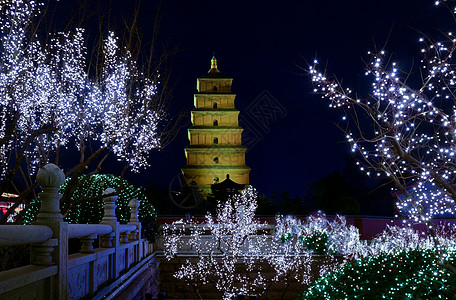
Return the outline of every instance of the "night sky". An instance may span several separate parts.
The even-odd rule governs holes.
[[[421,31],[433,36],[438,35],[438,29],[445,32],[455,26],[448,13],[443,7],[435,7],[433,1],[416,0],[348,1],[273,1],[269,2],[245,1],[190,1],[164,0],[162,6],[160,36],[158,43],[165,43],[180,50],[171,61],[172,80],[175,86],[169,113],[173,115],[181,111],[189,113],[193,106],[193,95],[196,90],[196,79],[210,69],[210,58],[215,51],[220,72],[234,78],[232,91],[237,94],[236,105],[241,112],[240,121],[246,132],[245,139],[250,147],[246,155],[246,164],[252,168],[250,175],[251,184],[264,194],[288,192],[293,196],[303,196],[309,184],[334,171],[342,169],[344,165],[343,157],[350,151],[343,134],[334,124],[341,122],[339,113],[328,108],[328,102],[313,94],[310,80],[302,69],[317,56],[320,62],[328,65],[328,72],[337,74],[347,86],[363,95],[368,95],[370,82],[364,75],[363,58],[367,58],[366,51],[385,48],[402,70],[409,71],[413,62],[417,63],[419,56],[418,39]],[[151,168],[139,174],[128,174],[127,178],[137,185],[145,186],[150,179],[161,185],[169,186],[185,164],[184,148],[188,143],[186,127],[179,134],[173,143],[163,150],[151,152]],[[157,1],[142,1],[140,21],[146,43],[149,38],[157,5]],[[275,110],[265,122],[248,113],[261,94],[273,102]],[[111,9],[112,14],[128,14],[127,2],[114,0]]]

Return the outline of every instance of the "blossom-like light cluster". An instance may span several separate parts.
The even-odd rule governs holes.
[[[197,289],[202,285],[213,282],[218,290],[224,293],[224,299],[231,299],[238,294],[262,294],[271,282],[285,279],[289,274],[300,280],[305,284],[309,282],[310,271],[312,256],[305,249],[300,241],[284,243],[280,238],[280,234],[270,235],[265,224],[258,221],[254,216],[257,205],[257,191],[251,187],[247,187],[240,195],[235,195],[225,203],[218,203],[216,216],[207,215],[204,223],[198,223],[194,220],[173,222],[173,224],[164,225],[165,253],[168,259],[178,256],[184,250],[184,255],[193,254],[197,258],[188,258],[175,275],[178,278],[183,279]],[[266,278],[263,271],[266,266],[272,267],[275,272],[274,278]]]
[[[323,213],[309,216],[303,221],[291,216],[277,216],[275,231],[275,235],[278,236],[277,240],[281,239],[286,242],[296,239],[304,242],[317,233],[321,236],[325,236],[325,239],[317,240],[313,240],[313,245],[306,244],[309,251],[316,253],[315,249],[322,248],[314,243],[320,243],[324,244],[324,251],[320,253],[330,256],[339,255],[344,257],[343,264],[351,261],[382,254],[394,254],[407,249],[430,249],[439,250],[451,248],[456,246],[456,225],[446,223],[442,222],[432,225],[433,235],[429,235],[427,232],[414,229],[411,222],[405,222],[400,226],[387,226],[385,230],[379,234],[372,240],[368,241],[360,239],[359,229],[354,226],[347,224],[345,217],[337,215],[333,220],[328,220]],[[335,263],[332,265],[328,262],[324,269],[333,269],[341,264]],[[323,275],[326,271],[321,269],[320,274]]]
[[[42,43],[31,28],[33,19],[40,11],[41,4],[33,0],[13,0],[3,6],[0,22],[0,146],[1,177],[8,174],[12,162],[27,162],[32,174],[38,165],[43,165],[62,147],[76,146],[81,152],[94,140],[97,144],[96,148],[103,147],[113,152],[119,160],[127,161],[134,172],[149,165],[147,160],[150,150],[159,147],[157,123],[163,118],[163,110],[157,106],[157,80],[147,78],[137,67],[129,52],[119,48],[118,40],[114,33],[110,33],[104,42],[102,53],[103,61],[100,74],[94,77],[89,72],[86,64],[87,54],[83,29],[78,28],[71,32],[62,32],[50,34],[49,43]]]
[[[415,221],[427,221],[436,215],[455,214],[456,191],[454,187],[456,183],[456,109],[454,98],[456,90],[456,70],[453,55],[456,48],[456,39],[448,32],[448,40],[441,42],[435,42],[422,38],[421,63],[422,84],[415,86],[406,82],[408,77],[402,73],[396,63],[389,63],[390,59],[384,51],[369,54],[371,58],[366,65],[366,75],[372,77],[372,90],[369,98],[363,99],[353,95],[352,91],[341,86],[335,77],[327,75],[319,70],[318,61],[314,61],[309,70],[314,86],[314,91],[321,94],[323,98],[329,99],[331,107],[341,109],[344,121],[351,120],[350,124],[341,127],[346,128],[346,137],[351,146],[351,150],[360,156],[359,168],[369,175],[376,176],[385,175],[391,179],[405,196],[398,203],[399,208]]]
[[[347,261],[385,254],[395,254],[404,250],[415,249],[428,249],[439,250],[451,248],[456,246],[456,226],[442,223],[434,226],[436,227],[436,236],[431,236],[425,232],[419,231],[411,227],[410,224],[403,226],[389,226],[380,234],[368,243],[366,241],[362,241],[359,247],[353,248],[351,252],[347,254]]]
[[[348,224],[344,216],[337,216],[332,220],[328,220],[323,213],[310,216],[303,220],[290,216],[276,215],[276,223],[272,231],[270,227],[254,218],[257,194],[253,187],[249,187],[240,195],[236,195],[225,203],[218,203],[216,216],[206,215],[205,222],[199,223],[195,220],[180,221],[163,225],[165,253],[168,259],[176,258],[185,260],[174,276],[183,280],[197,291],[204,285],[214,283],[219,291],[224,292],[224,299],[230,299],[238,294],[260,294],[267,290],[271,282],[283,281],[293,278],[302,284],[302,289],[314,279],[312,275],[315,271],[314,258],[318,257],[318,272],[320,277],[355,261],[367,258],[374,258],[381,255],[394,255],[402,251],[417,250],[429,250],[441,255],[439,259],[445,259],[445,250],[456,245],[456,230],[454,225],[442,224],[433,227],[434,233],[432,237],[409,226],[388,226],[386,230],[371,241],[360,240],[358,228]],[[270,269],[274,270],[274,277],[266,277],[265,273],[271,273]]]
[[[328,220],[324,214],[320,212],[316,215],[310,215],[303,221],[294,217],[289,216],[283,217],[279,215],[276,217],[275,240],[282,239],[286,245],[291,242],[299,253],[308,252],[312,254],[322,254],[325,256],[319,262],[320,266],[318,272],[320,277],[336,269],[345,263],[357,257],[359,252],[363,252],[367,244],[360,240],[359,230],[355,227],[347,224],[345,217],[337,215],[332,221]],[[306,279],[313,279],[308,274]],[[300,263],[297,259],[293,263]]]
[[[328,220],[324,214],[320,212],[318,214],[309,216],[303,221],[291,216],[282,217],[279,214],[276,218],[275,234],[279,236],[286,241],[290,238],[294,237],[298,237],[301,241],[305,241],[307,237],[310,237],[316,234],[322,235],[326,237],[324,242],[325,244],[323,253],[332,254],[338,254],[342,255],[350,253],[359,246],[360,238],[359,230],[352,225],[348,225],[344,216],[337,215],[332,221]]]

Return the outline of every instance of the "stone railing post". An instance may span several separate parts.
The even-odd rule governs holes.
[[[106,247],[115,248],[113,259],[113,279],[117,278],[119,275],[118,265],[120,240],[119,239],[119,224],[115,213],[117,196],[112,195],[103,197],[104,203],[104,216],[101,223],[104,224],[111,225],[113,232],[108,235],[100,235],[100,247]],[[111,188],[108,188],[102,193],[105,195],[113,194],[117,191]]]
[[[129,224],[137,225],[136,226],[137,230],[130,233],[130,235],[129,239],[132,240],[138,240],[139,242],[137,253],[137,257],[142,260],[143,254],[143,249],[141,237],[141,224],[138,217],[140,203],[137,199],[133,199],[129,201],[130,211],[130,219],[128,223]]]
[[[36,180],[43,190],[39,195],[41,202],[41,206],[35,224],[40,225],[47,225],[53,230],[53,238],[44,243],[31,246],[31,260],[32,264],[47,264],[56,263],[58,266],[58,274],[55,283],[56,290],[55,293],[55,299],[68,299],[68,280],[67,276],[68,246],[68,223],[64,221],[59,209],[61,196],[63,195],[59,194],[60,187],[64,182],[65,176],[62,170],[53,164],[47,164],[38,171]],[[47,253],[54,248],[51,262]]]
[[[138,210],[140,203],[137,199],[133,199],[129,201],[130,211],[130,219],[128,223],[129,224],[136,225],[136,230],[131,232],[129,238],[129,240],[137,240],[141,239],[141,224],[138,217]]]
[[[121,232],[120,235],[120,242],[123,243],[128,243],[129,241],[130,231],[123,231],[125,232]]]
[[[97,237],[97,235],[96,234],[92,234],[87,236],[78,238],[81,242],[81,248],[79,252],[84,253],[92,253],[94,252],[93,243]]]

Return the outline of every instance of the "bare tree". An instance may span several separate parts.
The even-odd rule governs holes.
[[[296,219],[284,219],[281,215],[277,217],[277,225],[272,236],[264,224],[254,217],[257,206],[257,193],[255,189],[249,186],[239,195],[234,195],[226,201],[218,203],[216,215],[214,217],[210,214],[206,215],[205,222],[199,223],[194,220],[176,222],[164,225],[164,235],[165,254],[168,259],[175,258],[181,259],[180,253],[184,248],[184,261],[174,276],[185,281],[188,285],[192,286],[196,294],[201,298],[200,291],[202,286],[210,283],[214,284],[217,290],[223,293],[224,299],[230,299],[239,294],[262,294],[275,282],[282,282],[293,279],[304,287],[311,282],[311,266],[313,259],[311,253],[300,239],[301,231],[304,227],[296,223]],[[193,258],[185,257],[189,250],[193,254]],[[295,229],[292,233],[291,227]]]
[[[24,203],[36,189],[33,177],[39,167],[51,161],[68,169],[65,176],[71,176],[72,180],[66,187],[62,201],[69,201],[74,190],[83,183],[79,179],[80,175],[98,173],[104,161],[111,155],[126,163],[121,175],[128,169],[136,172],[149,166],[147,159],[151,150],[161,148],[172,139],[178,127],[165,122],[169,76],[161,76],[160,71],[168,54],[158,58],[151,51],[146,64],[138,63],[139,52],[138,39],[122,43],[112,31],[91,49],[93,54],[88,54],[84,29],[76,28],[48,35],[44,40],[37,32],[39,18],[44,6],[35,0],[12,0],[2,6],[1,14],[0,77],[0,162],[2,166],[0,181],[0,194],[4,192],[7,186],[19,181],[24,185],[16,202],[2,218],[1,223],[20,203]],[[61,157],[75,148],[79,153],[79,160],[73,165]],[[134,22],[128,30],[130,36],[138,36]]]
[[[360,158],[359,167],[373,177],[385,175],[392,180],[405,197],[397,202],[399,210],[416,222],[427,222],[433,234],[433,228],[429,221],[432,217],[455,212],[456,188],[456,106],[455,97],[456,71],[454,57],[456,40],[449,32],[444,41],[435,41],[425,37],[420,39],[423,46],[421,50],[422,55],[420,71],[422,81],[409,79],[409,73],[401,73],[397,66],[383,50],[378,53],[370,53],[370,59],[366,64],[366,75],[372,77],[372,92],[368,98],[361,98],[353,94],[351,90],[343,87],[336,77],[327,75],[319,69],[317,60],[309,67],[315,91],[330,101],[330,107],[338,109],[342,112],[344,121],[351,120],[345,126],[341,126],[352,149]],[[456,269],[443,261],[446,266],[455,273]]]

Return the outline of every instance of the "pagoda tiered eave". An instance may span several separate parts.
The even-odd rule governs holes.
[[[195,113],[203,114],[201,113],[216,114],[221,112],[226,113],[237,113],[237,115],[240,111],[236,109],[228,108],[222,109],[224,108],[219,109],[207,108],[200,108],[198,109],[194,109],[190,112]]]
[[[223,152],[221,153],[231,153],[244,154],[247,150],[247,148],[241,145],[216,145],[209,147],[200,145],[196,146],[190,145],[185,148],[186,155],[193,153],[200,153],[215,154]]]
[[[198,131],[202,130],[207,131],[233,131],[238,132],[236,131],[242,132],[243,130],[243,128],[238,126],[209,126],[197,125],[196,126],[192,126],[188,129],[191,131],[194,130],[198,130]]]
[[[220,170],[225,169],[242,170],[249,171],[252,169],[251,168],[245,165],[241,166],[237,165],[208,165],[202,164],[200,165],[187,165],[182,169],[191,169],[195,170],[208,169],[213,169]]]

